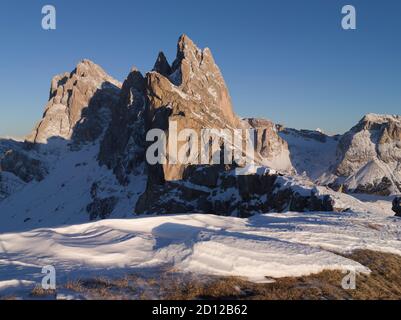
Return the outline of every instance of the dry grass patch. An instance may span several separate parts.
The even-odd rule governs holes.
[[[20,300],[15,296],[11,295],[8,295],[0,297],[0,300],[5,301],[9,301]]]
[[[356,275],[356,290],[344,290],[341,284],[345,274],[340,271],[324,271],[320,273],[302,277],[292,277],[276,279],[274,283],[257,284],[238,277],[214,277],[180,273],[175,270],[164,270],[155,277],[145,277],[137,275],[127,275],[123,278],[118,279],[98,278],[83,280],[71,281],[66,284],[64,288],[79,293],[87,299],[107,300],[124,299],[158,299],[183,300],[226,299],[281,300],[320,300],[357,299],[361,300],[372,299],[401,299],[401,256],[365,250],[360,250],[345,256],[366,266],[373,272],[369,275]],[[45,291],[39,287],[33,290],[33,296],[45,297],[52,296],[54,292]]]
[[[83,288],[82,281],[80,280],[76,280],[72,281],[68,281],[64,286],[65,289],[70,290],[76,292],[83,292],[84,290],[84,286]]]
[[[127,275],[123,278],[117,279],[116,280],[103,277],[96,278],[92,279],[70,281],[65,284],[64,288],[71,291],[79,293],[83,296],[89,299],[102,300],[123,300],[128,299],[133,296],[135,291],[133,285],[133,281],[136,277]]]
[[[246,299],[269,300],[317,300],[326,299],[330,300],[349,299],[365,300],[370,299],[401,299],[401,256],[365,250],[360,250],[346,256],[368,267],[373,272],[369,275],[356,275],[356,290],[346,290],[341,287],[342,279],[346,275],[339,271],[324,271],[318,274],[302,277],[277,279],[275,283],[257,284],[236,277],[220,278],[215,278],[208,281],[193,279],[183,285],[178,284],[166,290],[163,299],[189,300],[196,299]]]
[[[42,298],[55,297],[56,295],[56,291],[54,290],[48,289],[48,290],[41,288],[43,287],[38,285],[34,287],[30,293],[30,296],[36,298]]]

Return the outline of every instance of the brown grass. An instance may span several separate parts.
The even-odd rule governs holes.
[[[35,286],[32,290],[30,294],[31,297],[40,298],[56,297],[56,291],[54,290],[49,289],[49,290],[44,289],[40,286]]]
[[[117,279],[99,278],[70,281],[65,284],[64,288],[78,293],[88,299],[106,300],[125,299],[163,299],[178,300],[213,299],[241,299],[264,300],[318,300],[327,299],[331,300],[346,299],[366,300],[371,299],[401,299],[401,256],[365,250],[360,250],[345,256],[366,266],[373,272],[369,275],[356,275],[356,290],[346,290],[342,288],[341,283],[345,274],[339,271],[324,271],[318,274],[295,278],[291,277],[276,279],[275,283],[258,284],[236,277],[204,277],[188,274],[179,273],[175,270],[165,271],[156,277],[146,277],[135,275],[127,275],[123,278]],[[44,290],[40,287],[36,287],[30,294],[34,297],[50,297],[56,295],[53,290]]]
[[[82,280],[76,280],[67,282],[64,286],[65,289],[75,292],[80,293],[84,296],[89,299],[104,300],[120,300],[129,299],[133,294],[135,290],[132,285],[133,280],[137,277],[128,275],[123,278],[113,280],[103,277],[96,278],[92,279]]]
[[[370,268],[372,272],[370,275],[358,275],[356,279],[356,290],[346,290],[342,288],[341,283],[345,274],[339,271],[325,271],[318,274],[302,277],[277,279],[275,283],[257,284],[238,278],[216,278],[206,282],[194,279],[182,286],[173,286],[163,298],[176,300],[201,299],[246,299],[269,300],[316,300],[327,299],[331,300],[346,299],[366,300],[373,299],[401,299],[401,256],[364,250],[359,250],[347,256]]]
[[[72,281],[68,281],[64,286],[65,289],[70,290],[76,292],[82,292],[84,291],[84,287],[82,285],[82,281],[80,280],[76,280]]]
[[[0,297],[0,300],[4,301],[8,301],[19,300],[16,296],[10,295],[6,295],[8,296]]]

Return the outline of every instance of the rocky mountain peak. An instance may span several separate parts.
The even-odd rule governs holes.
[[[179,37],[177,45],[177,59],[176,63],[185,58],[188,58],[192,56],[197,53],[200,53],[201,51],[193,41],[185,34],[184,34]]]
[[[207,80],[201,78],[210,77],[212,79],[207,79],[209,86],[211,81],[209,80],[214,80],[215,84],[221,87],[226,87],[223,77],[219,68],[215,62],[210,49],[206,48],[202,50],[186,35],[182,35],[178,40],[177,49],[177,55],[175,60],[173,63],[172,71],[176,73],[178,69],[181,73],[181,85],[185,87],[190,87],[191,83],[196,84],[196,83],[201,84],[199,80]]]
[[[212,54],[209,49],[200,50],[196,45],[187,35],[182,35],[178,41],[176,58],[171,69],[171,73],[167,72],[169,66],[167,61],[164,56],[160,54],[156,63],[155,72],[148,73],[148,80],[151,96],[159,97],[159,90],[169,91],[174,95],[182,98],[187,101],[191,100],[197,106],[187,111],[190,113],[205,114],[209,119],[212,112],[216,113],[215,121],[225,122],[218,127],[227,125],[233,127],[239,126],[239,121],[234,113],[229,93],[223,77],[213,58]],[[168,75],[167,79],[162,79],[160,75],[164,77]],[[152,104],[157,106],[161,102]],[[156,70],[164,70],[162,73]],[[180,103],[183,105],[188,103]]]
[[[222,75],[214,60],[209,49],[200,50],[188,36],[183,35],[178,39],[177,50],[177,56],[172,67],[171,74],[159,70],[168,70],[168,64],[164,56],[159,54],[158,60],[153,72],[148,73],[146,77],[147,97],[149,104],[146,123],[147,129],[157,128],[168,131],[170,121],[176,121],[178,131],[189,128],[198,132],[202,129],[211,128],[219,129],[224,128],[240,128],[240,122],[233,110],[230,96]],[[184,166],[178,165],[165,165],[164,170],[164,178],[169,180],[180,179],[183,173]]]
[[[401,122],[401,116],[397,115],[387,115],[379,114],[369,113],[365,115],[361,121],[366,122],[371,122],[382,123],[390,121]]]
[[[73,137],[74,131],[78,123],[85,119],[89,118],[103,108],[110,108],[119,91],[121,84],[106,73],[101,67],[89,60],[82,60],[72,72],[58,75],[51,80],[50,96],[42,119],[27,139],[28,141],[36,143],[47,143],[50,138],[57,137],[69,140]],[[92,139],[94,136],[98,136],[99,132],[93,133],[85,132],[86,138]]]
[[[166,77],[168,77],[172,72],[172,71],[171,67],[166,58],[163,52],[159,52],[157,59],[153,68],[153,71],[155,71],[161,74]]]
[[[120,99],[123,98],[127,98],[127,95],[129,95],[129,91],[132,89],[138,90],[142,92],[145,90],[145,79],[141,72],[135,67],[133,67],[127,77],[123,83],[121,87],[122,91],[120,95]]]
[[[401,117],[396,115],[383,115],[371,113],[367,114],[366,114],[352,130],[356,131],[361,130],[376,130],[380,129],[385,125],[392,124],[401,125]]]
[[[90,60],[86,59],[84,59],[78,63],[74,71],[78,76],[83,77],[87,76],[100,77],[107,77],[107,75],[105,71],[98,65]]]
[[[401,192],[401,117],[392,115],[388,115],[366,114],[358,124],[349,131],[343,135],[339,142],[337,154],[338,158],[338,163],[334,170],[334,176],[338,177],[335,184],[343,184],[353,191],[373,193],[384,195]]]

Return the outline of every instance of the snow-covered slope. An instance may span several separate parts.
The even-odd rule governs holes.
[[[50,148],[43,148],[42,152],[46,155],[46,161],[49,167],[49,173],[43,181],[33,181],[4,200],[0,204],[0,233],[12,230],[27,230],[39,227],[88,222],[90,217],[86,207],[94,201],[92,186],[96,183],[97,189],[96,199],[101,199],[114,196],[118,200],[116,205],[109,214],[112,217],[128,217],[132,215],[136,200],[143,191],[146,180],[145,176],[134,176],[131,184],[123,187],[119,184],[111,171],[99,166],[96,159],[98,154],[99,144],[89,145],[77,151],[73,151],[66,145],[59,145],[56,149]]]
[[[6,198],[22,189],[25,185],[25,183],[20,179],[13,174],[11,173],[5,172],[1,172],[0,175],[0,202]]]
[[[308,176],[311,180],[315,180],[320,177],[323,173],[327,172],[336,159],[336,153],[339,137],[337,136],[329,136],[319,131],[298,130],[286,128],[280,131],[280,135],[288,144],[290,152],[290,158],[292,163],[298,174]]]
[[[23,152],[23,141],[14,140],[11,138],[0,138],[0,202],[12,194],[20,190],[26,185],[26,181],[24,181],[13,173],[11,172],[4,171],[4,165],[3,160],[6,154],[9,150],[13,150],[15,152]],[[10,164],[15,167],[14,168],[18,166],[18,162],[14,164]],[[36,157],[35,151],[31,153]],[[0,213],[1,216],[1,210]]]
[[[333,188],[355,193],[365,193],[381,195],[393,195],[401,193],[401,116],[368,114],[355,126],[342,136],[329,136],[319,131],[298,130],[285,128],[280,131],[280,135],[289,145],[291,161],[298,174],[306,176],[320,185],[328,185]]]
[[[199,274],[244,276],[254,281],[266,281],[266,277],[298,276],[319,272],[325,269],[355,270],[362,272],[369,272],[367,268],[338,254],[358,249],[378,250],[401,255],[401,220],[383,215],[365,214],[357,213],[341,214],[327,213],[293,213],[260,215],[247,219],[206,215],[185,215],[141,218],[118,220],[109,220],[54,229],[39,229],[21,233],[0,234],[0,289],[10,289],[13,285],[30,284],[41,279],[40,271],[43,266],[52,265],[56,268],[59,284],[67,280],[104,275],[117,277],[127,272],[135,272],[144,273],[162,268],[173,268],[177,271],[194,272]]]

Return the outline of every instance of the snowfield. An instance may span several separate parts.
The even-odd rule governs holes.
[[[49,145],[44,148],[44,161],[49,169],[49,175],[42,181],[20,186],[19,180],[6,173],[2,177],[9,180],[10,196],[0,201],[0,295],[23,293],[40,284],[44,275],[41,271],[43,267],[51,265],[56,268],[58,286],[71,280],[92,278],[102,276],[118,278],[130,273],[156,276],[168,270],[193,273],[197,275],[240,276],[255,282],[272,282],[272,278],[302,276],[327,270],[355,271],[369,274],[368,268],[342,255],[357,249],[368,249],[401,255],[401,220],[392,216],[391,197],[384,197],[336,193],[324,187],[317,187],[307,178],[300,176],[278,178],[283,187],[288,187],[299,193],[309,195],[313,189],[319,194],[330,194],[338,206],[352,212],[295,213],[291,212],[256,215],[248,219],[200,214],[188,214],[169,216],[150,216],[134,217],[133,207],[146,185],[146,176],[139,174],[132,178],[129,185],[121,187],[111,171],[97,165],[98,145],[89,145],[78,151],[69,151],[67,147]],[[103,197],[112,195],[120,199],[110,219],[88,223],[87,205],[91,202],[91,185],[96,182],[98,186],[98,196]],[[272,169],[256,167],[256,174],[275,173]]]
[[[128,272],[143,273],[172,268],[177,271],[190,272],[206,275],[237,276],[246,277],[255,282],[272,281],[268,278],[306,275],[324,270],[353,270],[367,274],[370,270],[358,263],[340,255],[358,249],[369,249],[401,255],[401,220],[390,216],[367,213],[290,213],[259,215],[246,219],[199,214],[134,218],[130,219],[106,220],[85,224],[54,228],[45,228],[24,232],[0,234],[0,293],[40,284],[43,275],[41,271],[43,266],[53,265],[57,272],[57,280],[59,284],[69,280],[103,275],[117,277]]]

